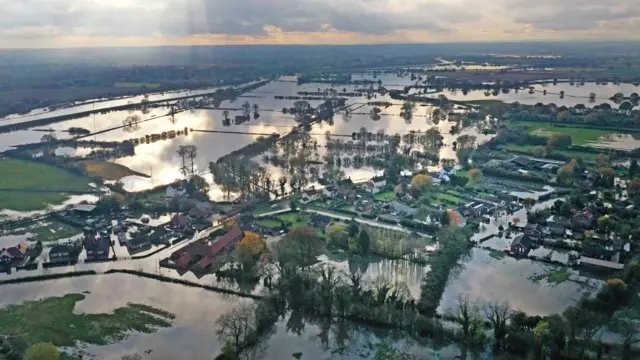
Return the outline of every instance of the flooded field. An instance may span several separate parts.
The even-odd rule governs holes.
[[[474,248],[468,261],[464,262],[457,276],[451,277],[445,290],[438,311],[442,312],[456,304],[458,296],[468,295],[471,300],[479,304],[498,301],[509,301],[513,308],[523,311],[530,315],[547,315],[555,313],[561,313],[566,307],[575,303],[585,294],[599,290],[600,281],[587,278],[572,273],[570,280],[557,284],[547,282],[546,273],[563,270],[562,268],[526,259],[517,259],[509,257],[498,259],[491,257],[489,251]],[[591,284],[586,287],[584,283]]]
[[[221,315],[230,311],[242,301],[249,301],[234,297],[229,297],[203,290],[148,280],[128,275],[114,274],[14,285],[6,285],[1,288],[0,306],[73,293],[85,293],[86,299],[78,302],[74,310],[78,313],[108,313],[129,303],[145,304],[168,311],[176,315],[171,327],[160,330],[152,334],[131,333],[125,340],[106,346],[83,344],[71,352],[84,354],[86,358],[98,358],[106,360],[120,359],[124,354],[150,352],[150,358],[161,360],[170,359],[210,359],[218,355],[223,345],[217,338],[215,322]],[[274,333],[267,335],[254,359],[278,360],[291,358],[293,353],[301,353],[304,359],[372,359],[375,354],[369,346],[384,341],[392,342],[394,346],[409,353],[439,355],[448,358],[460,354],[454,346],[435,351],[417,343],[402,334],[365,328],[350,323],[330,324],[319,320],[305,319],[296,314],[289,314],[276,324]]]
[[[240,125],[223,126],[223,110],[196,110],[177,114],[173,119],[165,116],[169,110],[165,108],[155,108],[144,114],[140,111],[119,111],[66,121],[37,129],[23,130],[0,135],[0,150],[7,150],[13,146],[39,142],[45,132],[36,130],[52,130],[57,139],[67,139],[72,137],[65,131],[72,127],[79,127],[101,133],[84,139],[99,141],[118,141],[143,137],[150,134],[188,129],[187,134],[175,138],[136,146],[135,155],[114,160],[118,164],[124,165],[135,171],[150,175],[150,178],[133,176],[122,179],[127,191],[138,191],[169,183],[183,177],[180,173],[181,159],[177,153],[180,145],[194,145],[199,149],[196,164],[197,171],[202,174],[207,172],[209,163],[232,151],[242,148],[260,137],[275,133],[285,135],[297,124],[292,115],[282,113],[282,108],[292,106],[293,101],[273,99],[275,95],[295,95],[300,91],[323,91],[332,88],[325,84],[308,84],[299,86],[295,83],[277,81],[241,96],[234,102],[223,101],[221,108],[230,108],[229,118],[233,118],[241,113],[240,105],[246,101],[259,106],[261,117]],[[338,135],[349,135],[362,129],[374,133],[382,130],[386,134],[405,134],[411,131],[424,132],[434,126],[438,127],[444,139],[444,145],[440,151],[441,158],[456,159],[452,144],[459,135],[470,134],[478,138],[477,143],[482,143],[491,137],[482,134],[473,126],[454,136],[448,134],[454,122],[433,120],[430,115],[434,108],[429,106],[417,106],[411,121],[400,118],[401,104],[385,96],[379,96],[369,101],[388,101],[394,105],[383,109],[379,120],[372,120],[369,114],[374,106],[365,105],[368,100],[364,97],[351,97],[346,103],[360,107],[348,116],[336,114],[332,125],[326,122],[315,125],[311,131],[312,139],[318,144],[317,156],[320,161],[326,154],[327,133]],[[352,179],[367,179],[377,172],[371,168],[355,168],[346,166],[341,169]],[[60,148],[55,151],[60,156],[78,156],[87,154],[92,149],[80,148]],[[142,120],[135,126],[122,127],[127,116],[138,116]],[[213,200],[219,200],[223,194],[213,185],[210,194]],[[207,133],[191,130],[233,131],[241,134]],[[271,173],[279,177],[283,170],[264,164]],[[356,85],[334,88],[340,91],[356,91]],[[322,101],[308,101],[314,107]]]

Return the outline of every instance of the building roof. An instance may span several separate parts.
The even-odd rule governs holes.
[[[511,160],[511,162],[524,167],[531,165],[532,161],[532,160],[522,156],[519,156]]]
[[[171,221],[174,226],[183,227],[187,226],[190,224],[190,220],[188,217],[181,214],[176,214],[172,219],[172,221]]]
[[[396,201],[394,201],[389,204],[395,211],[400,211],[404,212],[408,214],[413,214],[418,211],[416,209],[403,204]]]
[[[73,207],[74,212],[75,211],[91,213],[96,207],[95,205],[87,204],[80,204]]]
[[[136,237],[128,242],[129,247],[130,246],[134,246],[148,244],[150,243],[150,239],[148,235],[144,235]]]
[[[580,259],[580,263],[581,263],[608,268],[616,270],[620,270],[624,268],[624,264],[603,260],[587,257],[582,256]]]
[[[59,244],[53,246],[50,251],[49,254],[66,253],[73,253],[76,251],[74,246],[73,245],[65,244]]]
[[[107,248],[110,244],[109,240],[105,237],[100,237],[98,238],[94,236],[90,236],[84,239],[84,246],[88,251],[103,248]]]
[[[527,223],[524,228],[528,230],[538,230],[540,229],[540,225],[536,223]]]
[[[5,253],[9,255],[9,257],[14,258],[20,258],[24,257],[24,253],[17,247],[12,247],[5,249]]]
[[[228,232],[228,233],[219,238],[211,247],[211,255],[215,255],[221,251],[233,242],[238,240],[238,239],[242,238],[243,234],[242,230],[237,227]]]
[[[310,218],[310,222],[314,224],[320,224],[325,226],[330,224],[332,220],[330,217],[324,215],[318,214],[313,214]]]
[[[512,246],[516,245],[520,245],[526,248],[531,248],[533,244],[532,243],[528,236],[524,234],[518,234],[514,239],[511,245]]]

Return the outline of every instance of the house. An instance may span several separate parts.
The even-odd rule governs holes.
[[[320,192],[316,190],[310,190],[302,193],[300,203],[305,204],[307,204],[311,202],[318,201],[320,198]]]
[[[323,190],[323,195],[328,198],[332,198],[336,197],[338,188],[338,186],[334,184],[326,186]]]
[[[193,219],[206,220],[210,220],[213,214],[213,210],[210,208],[201,205],[197,205],[193,207],[192,207],[189,212],[189,216]]]
[[[527,158],[522,156],[519,156],[511,160],[511,162],[522,168],[527,168],[531,166],[533,162],[533,161]]]
[[[586,267],[597,268],[605,270],[622,270],[625,265],[620,263],[620,252],[609,248],[599,247],[587,247],[583,249],[580,259],[580,265]]]
[[[547,236],[560,237],[565,235],[566,229],[564,225],[559,223],[551,223],[547,222],[547,227],[543,229],[543,234]]]
[[[151,240],[149,236],[147,235],[140,235],[142,236],[138,236],[131,240],[127,242],[127,247],[129,251],[137,251],[151,246]]]
[[[109,239],[107,237],[103,237],[87,236],[84,240],[83,244],[88,258],[101,258],[108,257],[109,253],[110,243]]]
[[[386,179],[384,176],[379,176],[371,179],[371,181],[373,181],[376,187],[382,190],[387,184]]]
[[[591,228],[595,220],[594,216],[589,210],[585,210],[584,212],[577,213],[572,216],[571,222],[574,228],[582,229],[586,229]]]
[[[374,181],[372,180],[370,180],[368,181],[362,185],[362,189],[366,192],[373,194],[376,194],[380,192],[380,191],[376,186]]]
[[[168,243],[167,239],[172,235],[172,232],[163,227],[158,227],[153,230],[153,231],[149,236],[152,243],[157,244]]]
[[[75,206],[74,206],[72,210],[77,215],[83,216],[87,216],[91,215],[94,211],[96,207],[95,205],[85,204],[80,204]]]
[[[236,227],[217,239],[213,244],[198,242],[192,243],[174,252],[170,258],[174,262],[176,267],[183,269],[187,269],[194,265],[195,270],[203,270],[207,268],[212,264],[215,257],[217,255],[223,251],[231,248],[244,237],[242,230]]]
[[[0,250],[0,264],[8,264],[21,261],[24,259],[28,246],[26,243],[21,243],[19,245],[5,249]]]
[[[49,257],[50,261],[53,261],[59,259],[73,258],[77,258],[78,252],[75,246],[68,244],[61,244],[59,245],[54,245],[51,249],[49,253]]]
[[[177,230],[179,230],[183,231],[191,228],[191,219],[188,217],[181,214],[177,214],[172,218],[171,223],[171,227]]]
[[[398,214],[411,215],[415,214],[418,210],[416,209],[403,204],[396,201],[394,201],[388,204],[388,205],[391,210],[398,213]]]
[[[361,200],[357,202],[355,207],[357,211],[366,213],[370,213],[373,210],[374,206],[374,201],[372,200]]]
[[[323,229],[332,224],[332,220],[330,217],[323,215],[317,214],[315,214],[310,217],[309,224],[314,227]]]
[[[478,216],[482,215],[486,212],[486,208],[484,204],[475,204],[472,208],[471,212],[472,212],[473,215]]]
[[[524,228],[524,233],[528,236],[535,239],[540,239],[543,234],[543,230],[541,225],[532,223],[528,223]]]
[[[525,234],[518,234],[514,239],[511,244],[510,249],[513,254],[527,255],[532,248],[533,244],[529,237]]]

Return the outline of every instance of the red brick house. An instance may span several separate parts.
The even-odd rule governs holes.
[[[523,255],[527,255],[534,245],[528,236],[524,234],[520,234],[515,237],[510,247],[511,253],[516,254]]]
[[[174,252],[170,258],[174,262],[176,267],[183,269],[188,269],[193,266],[194,270],[203,270],[209,267],[213,262],[215,256],[234,247],[236,243],[242,239],[243,235],[242,230],[236,227],[224,235],[220,237],[212,244],[199,242],[192,243]]]

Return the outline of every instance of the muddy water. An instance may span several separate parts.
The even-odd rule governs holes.
[[[73,293],[87,292],[87,298],[76,305],[75,311],[86,313],[108,313],[131,302],[146,304],[172,312],[177,316],[172,327],[150,334],[133,333],[125,340],[115,344],[104,346],[82,345],[83,352],[99,359],[112,360],[120,359],[124,354],[152,352],[142,358],[155,360],[184,359],[211,359],[219,353],[223,344],[217,339],[215,322],[221,315],[228,312],[244,300],[236,297],[228,297],[207,291],[149,280],[127,275],[118,274],[56,280],[44,282],[2,286],[0,305],[4,305]],[[410,353],[440,355],[449,358],[460,353],[454,346],[436,351],[420,345],[403,335],[385,331],[375,331],[348,323],[337,325],[325,324],[321,321],[312,321],[289,314],[275,326],[275,332],[264,339],[261,350],[254,359],[282,360],[292,358],[293,353],[301,352],[304,359],[372,359],[375,354],[368,348],[369,344],[390,340],[394,346]],[[300,333],[291,331],[301,326]],[[293,326],[297,321],[300,326]]]

